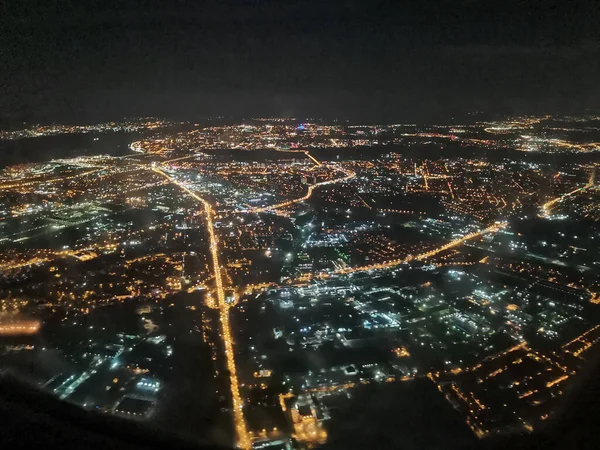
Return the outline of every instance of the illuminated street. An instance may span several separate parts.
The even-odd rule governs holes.
[[[212,258],[218,305],[222,330],[221,335],[225,352],[226,364],[229,372],[234,424],[237,434],[239,447],[243,449],[249,449],[250,445],[243,413],[243,401],[240,395],[238,378],[233,347],[233,340],[229,322],[229,306],[226,302],[220,263],[219,258],[218,238],[215,236],[213,219],[214,213],[210,204],[205,200],[194,193],[181,183],[176,181],[157,167],[153,167],[154,171],[168,179],[178,186],[192,197],[201,203],[203,207],[210,239],[210,249]]]
[[[319,187],[333,184],[342,183],[351,179],[355,177],[355,173],[348,171],[344,171],[346,176],[338,179],[325,181],[311,185],[308,188],[306,195],[295,199],[283,202],[273,205],[267,207],[251,209],[250,212],[257,213],[268,211],[272,211],[288,207],[294,204],[303,202],[310,199],[315,189],[319,188]],[[320,166],[322,165],[317,162]]]
[[[362,271],[379,270],[392,267],[412,261],[426,260],[431,257],[444,251],[460,245],[467,241],[478,238],[489,233],[494,233],[506,227],[506,224],[494,224],[480,231],[472,233],[443,245],[442,246],[418,255],[411,255],[401,260],[394,260],[378,264],[366,266],[341,269],[334,273],[344,274]]]
[[[594,449],[600,354],[600,2],[491,2],[475,1],[367,2],[243,0],[152,2],[24,2],[2,2],[0,142],[0,413],[4,411],[0,447],[74,450],[97,448],[289,450],[482,449],[498,446]]]
[[[181,433],[219,436],[219,444],[247,449],[273,446],[314,448],[339,441],[339,422],[369,390],[396,391],[388,398],[428,398],[422,406],[447,410],[448,420],[475,439],[508,431],[536,432],[599,341],[598,233],[600,194],[596,177],[598,166],[588,158],[599,139],[586,119],[514,117],[506,120],[438,126],[347,124],[259,118],[243,123],[190,123],[143,119],[79,127],[59,126],[7,133],[9,141],[43,132],[42,138],[90,132],[91,141],[132,129],[126,154],[80,156],[6,167],[0,176],[4,204],[0,211],[0,267],[3,271],[0,323],[5,359],[27,366],[29,358],[47,358],[45,347],[59,355],[57,369],[44,374],[38,383],[54,397],[113,416],[168,425]],[[566,147],[550,137],[571,126],[588,140]],[[547,153],[560,153],[562,162],[545,162]]]

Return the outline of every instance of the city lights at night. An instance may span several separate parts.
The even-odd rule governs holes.
[[[60,351],[78,369],[45,374],[44,388],[62,399],[120,417],[161,423],[162,415],[179,404],[168,394],[173,388],[171,361],[203,359],[202,365],[188,368],[210,378],[224,429],[231,427],[232,445],[248,450],[275,442],[312,447],[324,445],[335,436],[336,408],[347,408],[348,398],[368,386],[430,382],[478,439],[510,429],[532,432],[551,414],[554,403],[596,343],[599,292],[597,252],[600,191],[596,178],[597,164],[578,148],[553,144],[523,161],[516,128],[572,119],[507,118],[505,122],[455,124],[427,134],[414,125],[330,125],[325,121],[304,122],[300,130],[292,120],[254,120],[215,127],[153,120],[140,130],[124,156],[86,156],[5,167],[0,181],[3,197],[1,232],[3,283],[1,334],[10,357]],[[501,377],[514,390],[512,403],[496,404],[492,397]],[[560,166],[542,162],[549,152],[565,156]],[[81,133],[80,127],[53,127],[51,133]],[[288,354],[299,360],[296,364],[285,363]],[[308,362],[325,352],[317,366]],[[77,348],[64,347],[77,338]],[[547,376],[530,378],[542,369]]]
[[[2,2],[0,18],[0,448],[152,450],[172,449],[309,450],[460,450],[597,448],[600,343],[600,1],[411,1],[252,0],[45,2]]]

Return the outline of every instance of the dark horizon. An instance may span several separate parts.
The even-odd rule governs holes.
[[[3,4],[0,22],[0,53],[4,68],[0,70],[0,84],[5,88],[0,103],[0,119],[7,120],[96,120],[127,116],[333,116],[362,120],[431,120],[474,111],[505,114],[579,113],[600,108],[600,70],[598,21],[600,8],[595,1],[562,2],[552,1],[494,3],[474,0],[402,2],[374,1],[322,2],[314,0],[283,1],[235,0],[196,2],[64,2],[53,6],[29,0]]]

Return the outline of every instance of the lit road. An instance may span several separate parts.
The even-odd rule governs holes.
[[[268,149],[280,152],[289,153],[303,153],[310,159],[318,166],[322,166],[322,163],[310,154],[308,150],[292,149],[271,148]]]
[[[551,208],[557,203],[569,197],[579,193],[583,192],[594,185],[591,182],[582,187],[574,190],[570,192],[564,194],[549,201],[542,205],[543,216],[548,217],[550,214]]]
[[[469,234],[429,251],[416,255],[410,255],[405,258],[381,263],[364,266],[339,269],[333,273],[336,274],[345,274],[363,271],[375,270],[388,268],[412,261],[424,260],[444,251],[460,245],[467,241],[480,237],[486,234],[496,232],[506,227],[507,223],[496,223],[482,230]],[[322,276],[327,277],[327,273]]]
[[[268,150],[271,150],[279,152],[290,153],[302,153],[306,155],[310,159],[318,166],[322,166],[322,163],[310,154],[308,150],[290,149],[269,148]],[[167,164],[183,160],[194,158],[198,156],[198,154],[194,153],[193,154],[175,158],[164,161],[163,164]],[[236,149],[231,149],[234,150]],[[241,150],[244,151],[246,150]]]
[[[0,190],[7,189],[21,188],[36,185],[36,184],[53,183],[74,179],[80,177],[86,176],[104,169],[104,167],[100,167],[88,171],[67,176],[47,179],[43,179],[43,177],[38,178],[33,180],[29,179],[19,182],[11,184],[0,185]]]
[[[222,328],[221,337],[224,347],[227,367],[229,371],[234,423],[238,439],[238,444],[241,448],[248,449],[252,446],[243,413],[243,401],[240,394],[238,376],[234,357],[233,342],[229,320],[229,306],[226,302],[225,293],[223,286],[223,275],[219,258],[218,240],[214,232],[214,211],[209,202],[192,191],[186,186],[155,166],[153,170],[179,187],[193,198],[202,204],[206,214],[206,220],[210,241],[210,249],[212,257],[218,309]],[[487,234],[497,232],[506,227],[507,223],[503,222],[493,224],[483,229],[469,234],[428,251],[415,255],[409,255],[405,258],[364,266],[338,269],[332,273],[315,274],[315,278],[327,278],[333,275],[339,275],[390,268],[413,261],[425,260],[435,255]],[[341,178],[326,181],[309,186],[308,191],[304,196],[267,207],[253,209],[252,212],[260,212],[282,208],[310,199],[315,188],[325,185],[343,182],[355,177],[355,173],[335,167],[335,169],[344,171],[346,176]]]
[[[206,214],[206,223],[209,234],[210,248],[212,258],[217,297],[217,302],[222,330],[220,335],[224,345],[227,369],[230,375],[230,387],[232,400],[234,425],[236,429],[239,447],[243,449],[249,449],[251,446],[243,413],[243,402],[240,393],[233,348],[233,341],[229,321],[229,306],[226,302],[225,293],[223,287],[223,276],[219,259],[218,240],[214,232],[214,224],[213,222],[214,212],[210,203],[192,191],[183,184],[169,176],[168,174],[153,166],[153,171],[161,175],[180,188],[202,204]]]
[[[322,166],[322,163],[319,161],[314,157],[307,151],[304,151],[304,152],[308,158],[309,158],[318,166]]]
[[[303,196],[295,199],[289,200],[273,205],[260,208],[253,208],[248,212],[257,213],[279,209],[287,207],[297,203],[303,202],[311,197],[315,189],[322,186],[327,185],[343,182],[351,179],[355,177],[355,173],[335,166],[335,170],[343,171],[346,175],[345,177],[329,180],[314,184],[308,187],[307,193]]]

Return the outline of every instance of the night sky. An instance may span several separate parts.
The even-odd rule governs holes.
[[[359,120],[432,120],[476,110],[494,113],[580,112],[600,108],[600,3],[596,0],[547,1],[429,0],[400,1],[252,0],[143,1],[113,0],[96,1],[5,0],[0,7],[0,120],[103,120],[135,115],[181,116],[337,116]]]

